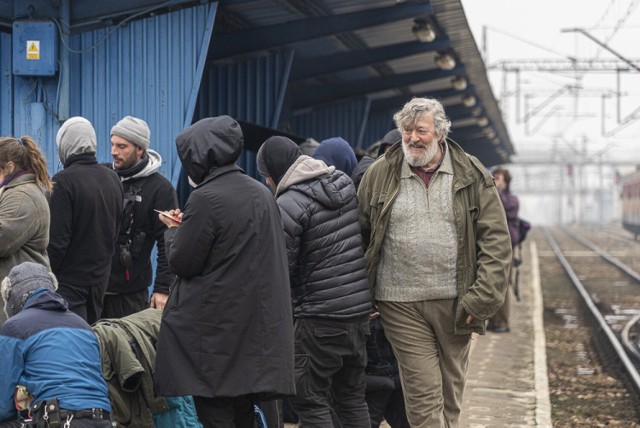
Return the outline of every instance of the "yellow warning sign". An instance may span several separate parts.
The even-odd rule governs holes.
[[[28,40],[27,43],[26,59],[31,60],[39,60],[40,58],[40,41],[38,40]]]

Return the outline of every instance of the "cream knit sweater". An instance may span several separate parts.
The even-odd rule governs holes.
[[[456,287],[456,277],[457,237],[453,209],[453,194],[452,190],[453,172],[449,151],[447,151],[442,164],[431,180],[427,190],[421,179],[413,173],[407,163],[403,162],[399,192],[391,208],[389,225],[382,246],[380,262],[377,271],[377,284],[374,299],[386,301],[406,302],[454,298],[457,294]]]

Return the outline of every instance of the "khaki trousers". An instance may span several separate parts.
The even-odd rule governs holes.
[[[456,298],[439,300],[412,302],[391,302],[381,301],[377,303],[386,335],[394,350],[398,363],[408,419],[412,428],[440,427],[457,427],[460,419],[461,406],[467,370],[471,335],[454,335],[455,309]]]

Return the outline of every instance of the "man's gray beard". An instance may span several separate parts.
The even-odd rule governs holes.
[[[407,144],[403,142],[402,147],[407,162],[410,166],[417,167],[424,167],[436,156],[438,148],[438,143],[433,143],[427,147],[426,151],[425,151],[420,155],[413,155],[410,150]]]

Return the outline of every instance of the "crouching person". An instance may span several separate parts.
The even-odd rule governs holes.
[[[0,330],[0,427],[11,426],[102,428],[112,427],[109,419],[110,405],[106,383],[102,376],[98,343],[90,326],[80,317],[67,309],[67,302],[56,293],[57,283],[54,275],[44,266],[33,262],[26,262],[14,267],[2,282],[0,289],[5,302],[4,309],[8,319]],[[19,410],[21,401],[29,411],[32,421],[23,425],[18,421],[20,417]]]

